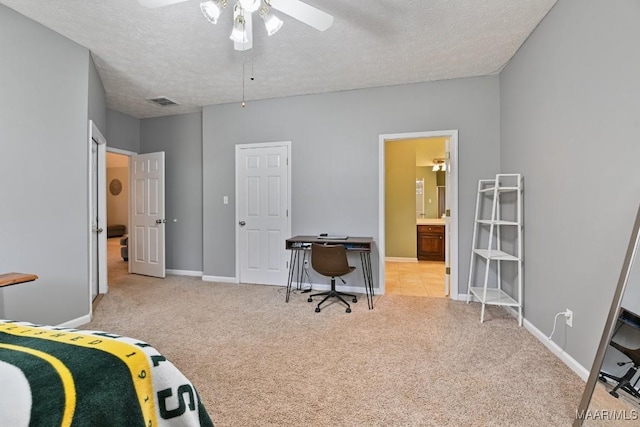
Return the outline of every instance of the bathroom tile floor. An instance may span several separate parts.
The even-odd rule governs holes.
[[[385,278],[386,288],[385,292],[389,294],[413,296],[434,297],[446,297],[444,289],[445,277],[445,263],[440,261],[420,261],[416,263],[406,262],[385,262]]]

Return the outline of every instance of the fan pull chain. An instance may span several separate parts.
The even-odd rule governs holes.
[[[251,81],[254,81],[254,59],[253,50],[254,50],[252,47],[251,52],[251,78],[250,76]]]
[[[246,50],[244,48],[246,44],[245,40],[243,40],[242,64],[242,101],[241,105],[243,108],[246,106],[245,99],[245,60],[246,54],[245,56]],[[244,19],[242,23],[243,29],[243,33],[247,32],[246,31]]]
[[[245,99],[245,65],[244,56],[243,54],[242,71],[242,101],[241,106],[244,108],[246,106]]]

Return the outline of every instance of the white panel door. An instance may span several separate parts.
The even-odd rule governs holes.
[[[130,205],[131,217],[129,236],[129,265],[132,273],[165,278],[165,179],[164,175],[165,161],[164,152],[159,152],[140,155],[131,157],[130,178],[130,187],[131,201]]]
[[[238,248],[237,254],[239,279],[240,283],[254,283],[286,286],[288,274],[288,256],[285,246],[285,241],[290,235],[289,166],[288,162],[290,143],[275,143],[273,144],[236,145],[236,190],[238,230],[237,236]]]
[[[89,137],[90,155],[90,183],[89,187],[90,213],[90,289],[90,300],[93,301],[99,292],[107,293],[107,259],[106,224],[106,140],[93,121],[90,121],[90,133]]]

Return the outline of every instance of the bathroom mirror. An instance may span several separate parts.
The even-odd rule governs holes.
[[[611,306],[597,352],[575,418],[573,427],[603,425],[638,425],[640,421],[640,380],[640,261],[637,256],[638,251],[640,222],[640,209],[639,207],[631,234],[629,243]]]

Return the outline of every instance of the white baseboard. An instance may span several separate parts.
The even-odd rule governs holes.
[[[461,301],[466,302],[467,300],[467,295],[469,294],[458,294],[456,301]],[[474,302],[478,302],[472,294],[471,301]]]
[[[226,283],[235,283],[235,284],[239,283],[238,279],[236,277],[232,277],[214,276],[203,275],[202,278],[203,281],[217,282]]]
[[[90,322],[91,320],[91,314],[87,314],[80,317],[68,321],[58,325],[56,325],[60,327],[71,328],[78,328],[78,327]]]
[[[166,269],[166,274],[185,276],[200,277],[203,275],[203,271],[194,271],[184,270]]]
[[[416,263],[418,262],[418,258],[400,257],[385,257],[385,261],[388,262],[401,262],[412,263]]]
[[[574,372],[586,382],[589,376],[590,371],[584,367],[554,342],[548,339],[546,335],[525,318],[523,316],[523,326],[549,350]],[[517,322],[518,312],[514,307],[504,306],[502,307],[513,316]],[[466,301],[467,295],[465,294],[460,294],[458,299]],[[472,296],[471,302],[472,301],[478,302],[476,298]]]
[[[588,379],[590,371],[580,364],[560,347],[552,340],[548,340],[546,335],[536,328],[532,323],[525,319],[523,319],[523,323],[524,327],[540,341],[555,355],[573,371],[585,381]]]

